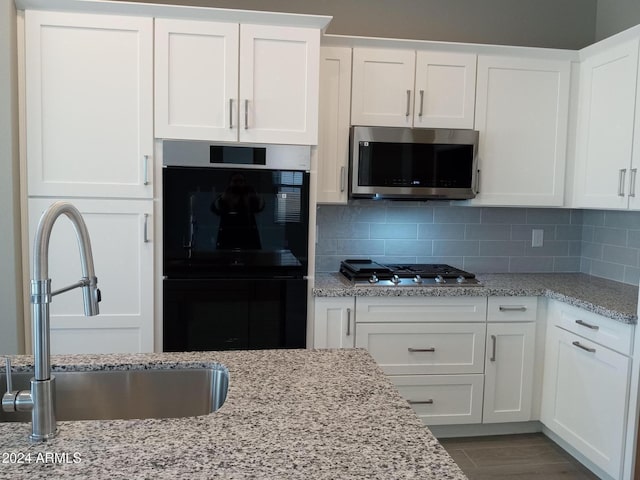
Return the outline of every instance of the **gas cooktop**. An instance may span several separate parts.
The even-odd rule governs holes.
[[[476,279],[474,274],[467,272],[445,264],[381,264],[368,259],[348,259],[341,262],[340,272],[356,285],[387,286],[481,286],[480,282]]]

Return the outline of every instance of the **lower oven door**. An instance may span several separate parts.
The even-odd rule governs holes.
[[[283,348],[302,348],[306,347],[307,280],[301,279],[165,279],[163,284],[164,298],[163,351],[194,351]]]

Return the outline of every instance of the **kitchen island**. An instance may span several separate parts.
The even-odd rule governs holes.
[[[0,423],[0,478],[23,479],[177,478],[192,479],[354,479],[462,479],[466,477],[393,386],[365,350],[280,350],[128,355],[53,356],[52,370],[105,370],[207,367],[220,362],[229,368],[230,376],[227,400],[218,412],[203,416],[167,419],[58,422],[59,434],[52,442],[33,445],[27,440],[31,425],[24,423]],[[15,356],[14,372],[33,368],[30,356]],[[15,463],[16,455],[29,453],[32,463]]]

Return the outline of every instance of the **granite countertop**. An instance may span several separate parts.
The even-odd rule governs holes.
[[[316,274],[313,294],[317,297],[372,296],[542,296],[559,300],[624,323],[637,324],[638,287],[580,273],[510,274],[480,274],[476,276],[483,285],[472,287],[385,287],[353,286],[345,277],[338,273]]]
[[[26,423],[0,423],[0,478],[25,479],[147,479],[326,479],[465,479],[464,474],[414,413],[365,350],[280,350],[130,355],[52,356],[53,370],[97,370],[202,367],[221,362],[229,368],[230,378],[227,400],[219,411],[208,415],[186,418],[166,419],[58,422],[59,435],[50,442],[33,445],[27,439],[31,425]],[[78,459],[78,463],[68,462],[35,463],[36,458],[46,459],[46,452]],[[14,371],[32,367],[32,357],[15,356]],[[15,455],[31,453],[32,463],[15,464]]]

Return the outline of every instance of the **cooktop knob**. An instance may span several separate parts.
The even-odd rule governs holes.
[[[379,280],[375,273],[374,274],[373,273],[369,279],[368,278],[369,283],[373,284],[378,283]]]
[[[456,282],[459,283],[464,283],[466,280],[464,276],[463,275],[459,275],[456,279]]]
[[[423,282],[422,277],[418,274],[413,278],[413,282],[420,284]]]
[[[437,275],[435,278],[435,282],[438,283],[446,283],[446,281],[442,275]]]
[[[400,279],[398,275],[396,274],[394,274],[391,278],[391,282],[396,285],[398,285],[400,283]]]

